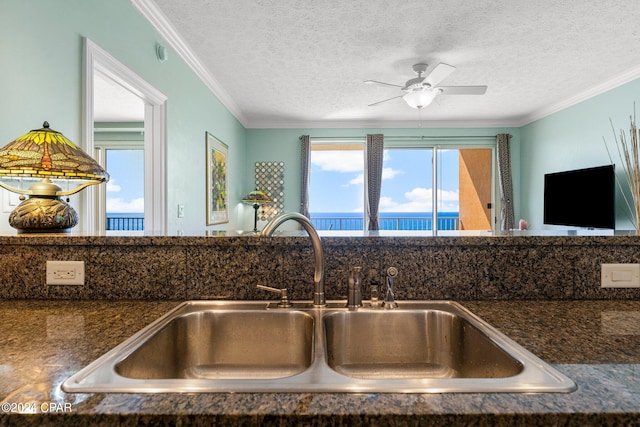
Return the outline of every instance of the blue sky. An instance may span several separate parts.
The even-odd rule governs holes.
[[[310,212],[362,212],[363,201],[364,161],[362,151],[312,151],[310,194]],[[380,212],[431,212],[432,198],[432,151],[427,149],[385,149],[383,168],[383,178],[380,207]],[[440,176],[439,211],[458,212],[458,150],[438,150],[440,164]]]
[[[109,213],[144,213],[144,172],[143,168],[144,160],[143,158],[144,154],[143,150],[106,150],[107,155],[106,164],[106,169],[110,175],[110,179],[107,185],[107,194],[106,211]]]
[[[364,193],[363,187],[364,177],[364,160],[362,151],[313,151],[312,156],[312,178],[310,184],[310,212],[362,212]],[[383,178],[380,212],[431,212],[432,190],[432,151],[427,149],[389,149],[384,151]],[[142,213],[144,209],[144,185],[143,150],[107,150],[107,170],[110,175],[110,180],[107,184],[107,213]],[[440,164],[440,183],[439,212],[458,212],[458,150],[438,150]]]

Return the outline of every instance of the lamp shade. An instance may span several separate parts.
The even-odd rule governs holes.
[[[260,205],[271,203],[272,201],[267,194],[257,189],[256,189],[246,195],[242,200],[242,202],[252,205],[254,209],[254,233],[258,233],[257,227],[258,213],[258,209]]]
[[[42,129],[33,130],[0,148],[0,186],[16,193],[28,196],[10,215],[9,224],[21,232],[43,232],[65,231],[78,223],[78,216],[74,209],[59,197],[76,193],[88,186],[109,181],[109,174],[91,157],[60,133],[50,128],[48,123],[44,122]],[[75,187],[65,191],[51,180],[72,183]],[[16,187],[16,183],[34,183],[26,189]]]
[[[252,191],[245,196],[242,200],[244,203],[253,205],[256,204],[258,205],[270,203],[272,202],[268,195],[261,191],[256,189],[257,190]]]
[[[4,147],[0,149],[0,177],[11,177],[54,178],[105,182],[109,180],[109,175],[97,162],[62,134],[50,128],[48,123],[44,121],[43,128],[31,131],[11,142]]]
[[[425,107],[432,103],[432,102],[440,91],[436,89],[431,89],[425,88],[418,90],[412,91],[403,96],[403,98],[408,105],[413,108],[420,109]]]

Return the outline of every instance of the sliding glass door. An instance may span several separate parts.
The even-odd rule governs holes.
[[[452,145],[434,146],[395,146],[388,144],[384,151],[379,217],[380,230],[391,231],[431,231],[435,234],[439,231],[492,230],[494,206],[494,148],[490,147]],[[310,183],[310,215],[313,223],[319,230],[364,230],[364,209],[367,191],[366,187],[363,144],[318,144],[314,146],[312,141]]]

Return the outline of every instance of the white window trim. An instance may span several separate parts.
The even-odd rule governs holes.
[[[94,100],[94,76],[99,73],[119,84],[142,99],[145,104],[144,137],[145,208],[145,229],[154,233],[165,234],[167,229],[166,186],[166,107],[167,97],[111,55],[89,39],[85,38],[83,81],[84,100],[83,113],[83,147],[86,153],[94,153],[94,114],[93,110]],[[89,187],[80,194],[81,231],[91,234],[103,234],[105,229],[99,226],[100,217],[95,203],[97,189]]]

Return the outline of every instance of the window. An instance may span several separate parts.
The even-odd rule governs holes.
[[[379,230],[488,230],[492,229],[493,185],[493,148],[452,146],[435,147],[419,146],[403,147],[388,144],[384,151],[381,191],[379,209]],[[364,144],[316,144],[312,142],[309,199],[309,210],[312,222],[320,230],[363,230],[365,222],[364,211],[366,196]]]
[[[379,213],[379,225],[381,230],[431,230],[432,226],[434,200],[433,193],[433,148],[413,148],[409,149],[393,148],[384,150],[383,167]]]
[[[106,187],[106,231],[116,230],[137,231],[144,231],[144,149],[106,149],[106,166],[112,176]]]
[[[364,143],[341,144],[337,143],[312,143],[310,157],[309,208],[310,218],[317,230],[364,230],[364,196],[365,192],[364,175]]]
[[[491,230],[492,182],[492,148],[460,148],[452,147],[392,148],[385,149],[380,209],[380,230]]]
[[[98,216],[97,221],[107,233],[115,231],[141,232],[145,229],[144,214],[144,152],[143,141],[97,141],[95,143],[95,158],[110,173],[110,181],[104,186],[99,186],[97,206],[96,212]]]

